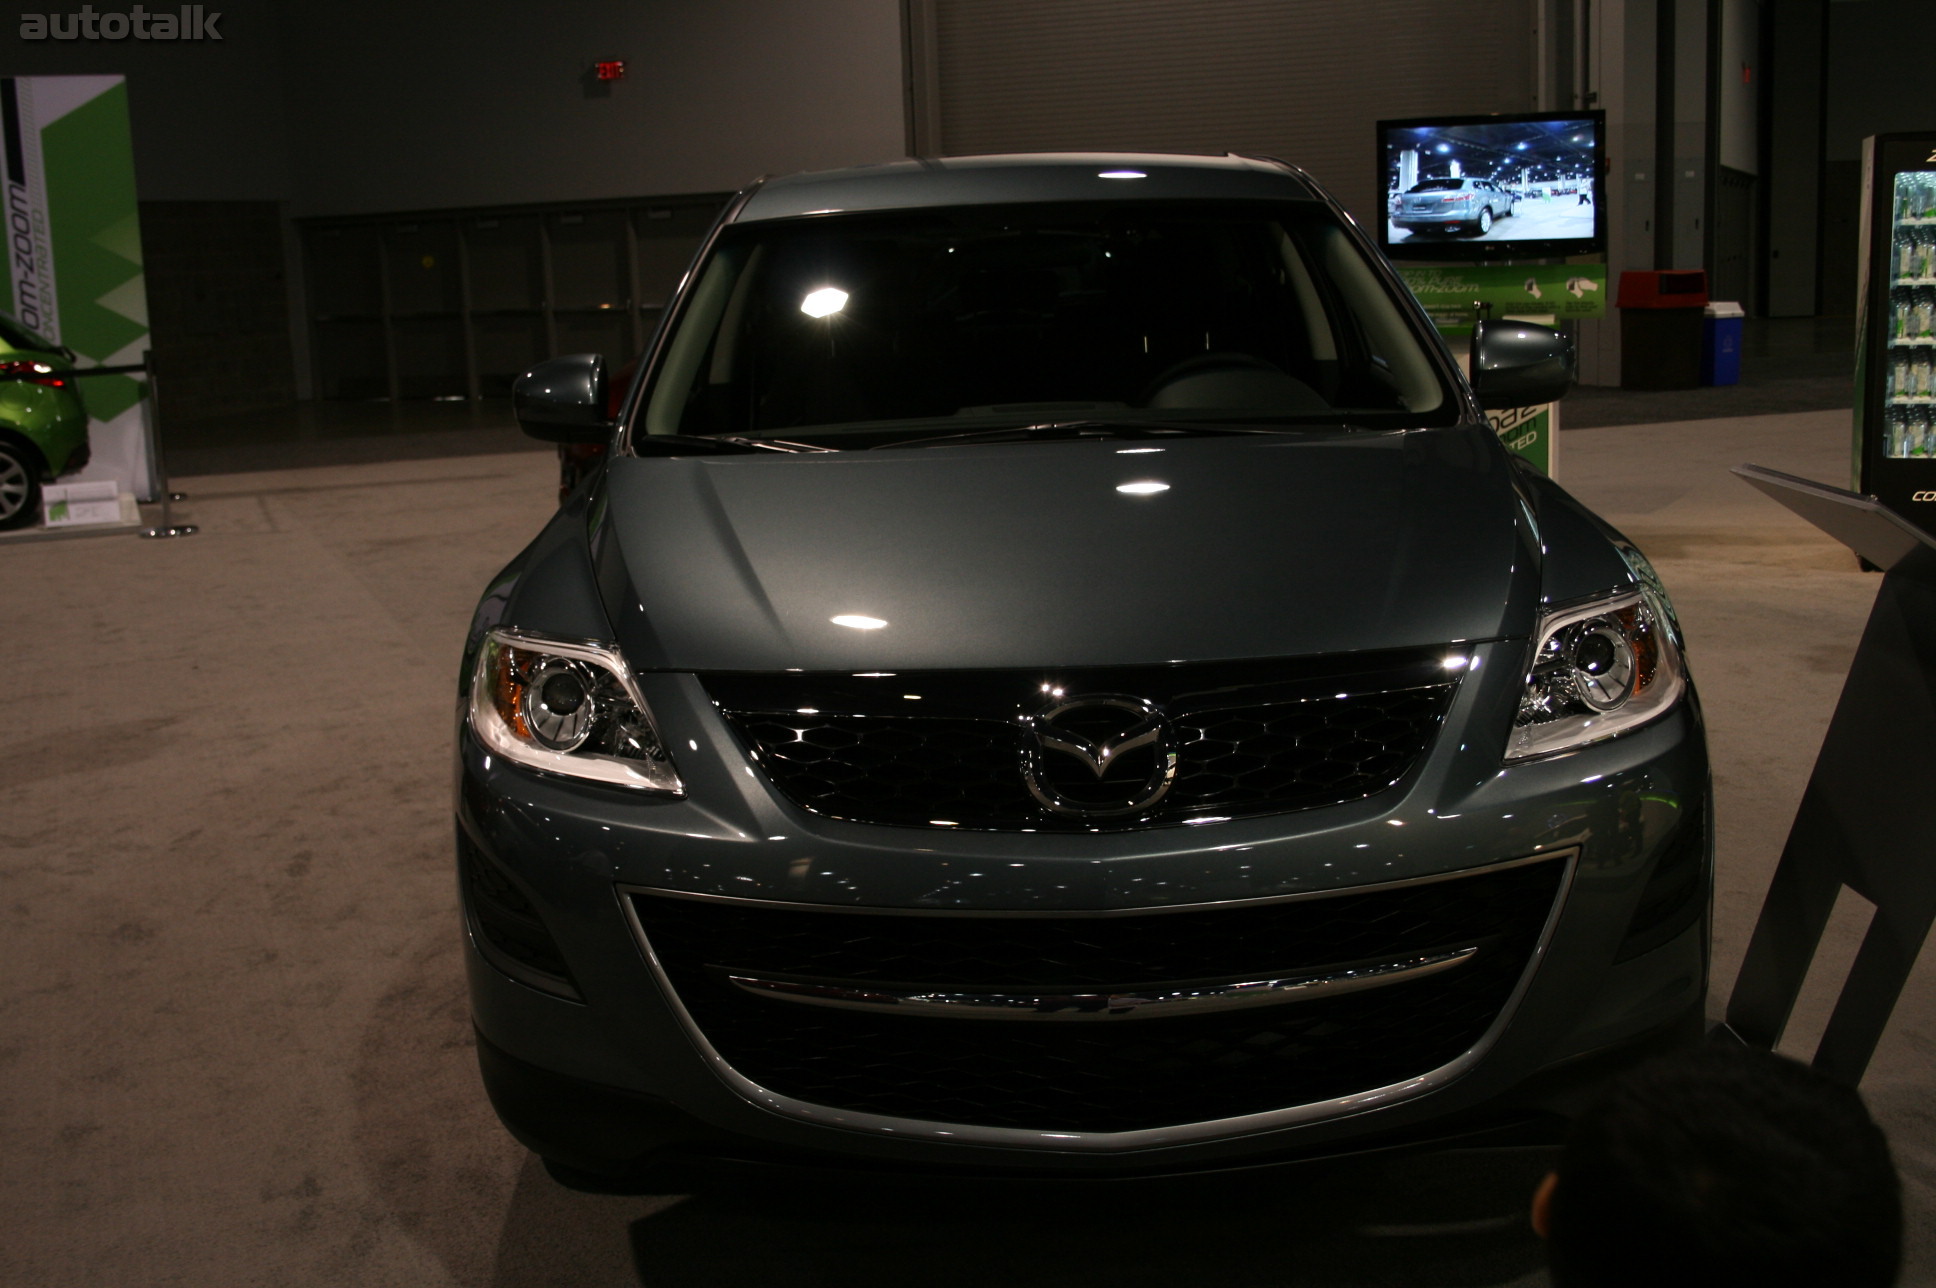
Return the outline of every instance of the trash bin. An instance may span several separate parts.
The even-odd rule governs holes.
[[[1621,384],[1624,388],[1654,390],[1695,389],[1702,384],[1704,308],[1709,303],[1705,270],[1671,271],[1622,271],[1615,306],[1620,310],[1622,347]]]
[[[1736,302],[1711,302],[1704,307],[1704,331],[1701,370],[1701,384],[1710,386],[1738,384],[1740,376],[1740,355],[1744,323],[1744,309]]]

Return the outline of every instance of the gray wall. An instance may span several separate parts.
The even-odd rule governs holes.
[[[1536,107],[1537,79],[1534,0],[1198,0],[1186,6],[1163,0],[913,0],[915,136],[926,154],[945,155],[1042,150],[1233,151],[1276,155],[1305,167],[1363,222],[1376,223],[1386,213],[1373,133],[1376,121],[1414,116],[1528,111]]]
[[[1855,307],[1860,186],[1860,148],[1862,138],[1876,133],[1936,131],[1936,104],[1929,95],[1931,37],[1936,31],[1936,8],[1926,0],[1863,0],[1830,4],[1821,273],[1821,313],[1853,316]]]
[[[290,160],[281,41],[272,6],[257,0],[245,11],[221,4],[220,41],[181,42],[20,40],[20,12],[78,13],[82,5],[61,0],[31,0],[0,10],[0,75],[120,74],[127,77],[138,196],[143,201],[284,201],[291,195]],[[133,1],[107,0],[96,9],[131,10]]]
[[[894,0],[569,0],[542,6],[509,0],[433,0],[403,5],[364,0],[251,0],[206,6],[223,11],[220,42],[21,41],[20,12],[76,12],[80,6],[33,0],[0,13],[0,74],[127,74],[142,200],[280,200],[294,217],[731,190],[758,174],[887,159],[905,152],[899,3]],[[601,94],[584,83],[594,60],[625,59],[629,76]],[[96,8],[126,10],[132,5],[107,0]]]
[[[1760,173],[1759,80],[1767,72],[1759,45],[1763,15],[1760,0],[1723,0],[1719,14],[1719,46],[1717,53],[1718,146],[1716,159],[1720,164],[1748,174]]]
[[[518,0],[397,4],[334,0],[326,4],[290,4],[283,9],[295,181],[295,212],[298,216],[731,190],[760,174],[888,159],[905,153],[899,5],[895,0],[572,0],[541,6]],[[601,94],[586,85],[588,67],[600,59],[625,59],[628,75]]]
[[[1699,269],[1705,266],[1708,182],[1709,100],[1708,72],[1710,57],[1708,6],[1695,0],[1678,0],[1675,10],[1675,68],[1673,134],[1673,209],[1671,253],[1652,262],[1629,262],[1624,268]]]
[[[1772,146],[1767,149],[1768,237],[1766,295],[1768,316],[1810,316],[1817,312],[1821,183],[1822,91],[1828,4],[1823,0],[1786,0],[1771,6],[1770,45],[1764,57],[1770,82],[1769,125]]]

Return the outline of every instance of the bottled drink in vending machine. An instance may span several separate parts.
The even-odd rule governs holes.
[[[1908,219],[1925,219],[1936,215],[1936,186],[1932,184],[1927,174],[1911,172],[1898,175],[1897,183],[1899,199],[1897,216],[1898,222]]]
[[[1932,250],[1936,250],[1936,236],[1932,236],[1932,230],[1921,226],[1899,228],[1894,239],[1896,280],[1907,283],[1915,283],[1927,280],[1931,277],[1931,262]]]

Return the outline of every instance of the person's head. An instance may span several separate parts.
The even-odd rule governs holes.
[[[1617,1080],[1572,1125],[1556,1168],[1534,1198],[1534,1225],[1546,1239],[1555,1288],[1789,1287],[1885,1288],[1895,1282],[1900,1263],[1902,1222],[1899,1184],[1885,1138],[1853,1091],[1791,1060],[1746,1048],[1714,1046],[1650,1062]]]

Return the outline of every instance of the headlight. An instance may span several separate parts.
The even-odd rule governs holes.
[[[1685,688],[1684,670],[1672,617],[1664,598],[1650,588],[1547,614],[1539,624],[1533,656],[1505,759],[1513,761],[1570,750],[1635,728],[1670,710]]]
[[[487,634],[472,678],[469,714],[472,730],[488,749],[528,768],[662,793],[683,794],[682,783],[618,652],[598,645],[547,639],[504,629]]]

